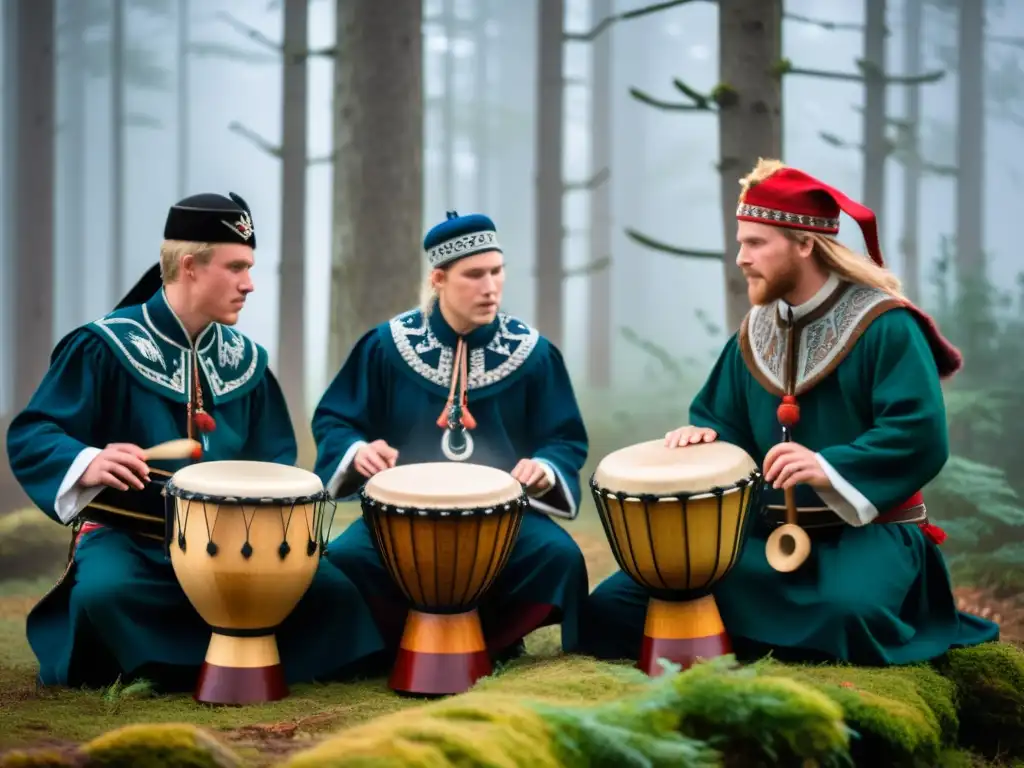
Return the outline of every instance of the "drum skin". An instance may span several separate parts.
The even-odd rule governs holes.
[[[381,557],[392,578],[414,609],[435,614],[460,613],[474,609],[506,564],[518,533],[527,501],[521,485],[508,473],[481,465],[439,462],[395,467],[373,476],[363,489],[362,502],[363,515]]]
[[[590,484],[610,546],[620,568],[653,596],[670,600],[692,599],[703,595],[733,567],[740,550],[753,497],[759,486],[756,463],[740,448],[720,441],[668,448],[660,439],[629,446],[606,456],[596,469]]]
[[[172,566],[185,594],[203,619],[213,628],[272,631],[287,617],[312,583],[320,559],[319,534],[324,501],[322,483],[316,475],[300,468],[264,462],[224,461],[201,463],[184,468],[173,476],[166,493],[175,499],[169,545]]]

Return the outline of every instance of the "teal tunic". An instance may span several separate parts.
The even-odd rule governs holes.
[[[765,545],[773,526],[758,508],[752,512],[740,558],[714,591],[724,624],[740,657],[754,657],[769,652],[783,660],[812,661],[836,660],[865,665],[907,664],[932,659],[952,648],[998,639],[998,625],[958,611],[940,548],[914,523],[874,523],[875,516],[901,506],[938,474],[948,457],[947,425],[935,357],[916,315],[873,289],[840,285],[802,325],[797,363],[800,416],[791,439],[817,453],[836,489],[817,492],[803,484],[795,489],[798,508],[831,507],[849,523],[807,531],[812,541],[811,555],[797,571],[783,575],[767,565]],[[782,439],[776,411],[780,401],[785,340],[776,323],[775,307],[752,312],[738,334],[730,339],[690,409],[690,424],[715,429],[720,439],[744,448],[761,467],[768,451]],[[620,571],[601,583],[588,600],[585,650],[601,658],[635,658],[640,648],[648,595]],[[765,485],[763,505],[784,505],[783,492]]]
[[[102,319],[74,330],[57,345],[48,371],[27,407],[12,422],[6,440],[13,473],[38,507],[58,522],[69,523],[77,509],[58,508],[58,495],[69,469],[82,451],[118,441],[145,447],[187,435],[187,415],[193,357],[186,333],[168,305],[162,289],[144,304],[120,309]],[[191,688],[206,652],[210,632],[178,584],[161,542],[104,526],[82,534],[65,576],[28,615],[27,636],[40,664],[40,681],[46,685],[103,686],[118,678],[148,677],[164,689]],[[282,393],[267,365],[267,352],[236,331],[214,323],[197,338],[205,410],[216,419],[216,430],[202,436],[205,460],[243,459],[295,464],[296,443]],[[286,679],[292,682],[329,678],[381,648],[380,639],[363,599],[344,575],[323,559],[311,586],[277,635]],[[152,461],[150,467],[174,472],[183,462]]]
[[[488,647],[496,656],[520,649],[522,636],[539,627],[561,622],[563,648],[574,651],[578,642],[579,610],[588,592],[585,559],[572,537],[549,516],[575,519],[580,499],[579,473],[587,454],[587,436],[565,365],[559,351],[534,329],[502,313],[492,324],[477,329],[462,338],[468,349],[468,407],[478,426],[472,430],[473,452],[467,461],[511,471],[519,460],[532,457],[550,469],[556,484],[542,496],[531,500],[509,560],[481,604],[480,612]],[[366,480],[350,466],[356,447],[381,438],[398,451],[398,465],[448,460],[441,447],[443,432],[436,422],[447,401],[458,337],[435,306],[426,321],[421,310],[411,310],[369,331],[359,341],[321,399],[311,423],[318,450],[316,471],[337,498],[352,498]],[[328,546],[328,558],[357,584],[369,602],[389,649],[382,659],[390,661],[399,641],[408,605],[386,571],[363,519],[358,519]]]

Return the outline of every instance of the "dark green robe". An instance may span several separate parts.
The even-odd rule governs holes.
[[[534,329],[503,313],[492,324],[478,328],[463,338],[468,347],[468,408],[478,424],[471,432],[474,445],[469,461],[511,471],[519,460],[533,457],[548,468],[555,483],[542,497],[532,498],[510,558],[479,609],[489,649],[497,656],[518,645],[525,634],[541,626],[561,622],[563,648],[573,651],[577,646],[579,610],[589,587],[584,557],[572,537],[548,515],[575,519],[580,499],[579,473],[587,454],[587,436],[565,365],[559,351]],[[443,431],[436,423],[447,399],[457,337],[435,305],[426,322],[421,311],[411,310],[369,331],[359,340],[318,404],[311,425],[318,448],[316,471],[336,498],[352,498],[366,480],[350,466],[358,446],[381,438],[399,452],[398,464],[447,461],[441,447]],[[328,558],[357,584],[369,602],[389,649],[384,659],[390,659],[398,645],[408,605],[385,569],[363,519],[358,519],[328,546]]]
[[[57,345],[48,371],[27,407],[11,423],[6,442],[13,472],[31,499],[52,519],[69,525],[101,489],[77,493],[73,484],[104,445],[124,441],[144,448],[186,435],[192,356],[187,335],[160,290],[145,304],[119,309],[102,319],[74,330]],[[83,533],[64,578],[30,613],[27,623],[28,639],[40,663],[40,681],[45,685],[96,686],[111,684],[116,678],[148,677],[165,689],[192,687],[211,633],[180,588],[161,542],[103,527]],[[244,459],[295,464],[296,444],[286,405],[262,348],[230,327],[212,324],[196,340],[205,408],[216,420],[216,430],[203,436],[204,460]],[[327,678],[381,648],[381,641],[364,602],[347,577],[323,560],[309,590],[277,635],[286,679],[292,682]],[[175,471],[183,462],[152,461],[151,468]]]
[[[795,660],[837,660],[866,665],[903,664],[932,659],[952,648],[998,639],[998,625],[957,610],[942,553],[915,523],[875,523],[877,517],[903,504],[937,475],[948,458],[947,427],[934,333],[915,310],[902,308],[880,291],[841,284],[834,277],[812,301],[796,309],[799,332],[797,391],[800,415],[791,439],[815,452],[834,489],[816,492],[808,486],[797,486],[796,503],[801,508],[828,507],[847,524],[807,530],[813,542],[810,557],[795,573],[778,573],[767,564],[764,545],[773,527],[758,509],[752,511],[740,559],[713,592],[738,656],[751,657],[771,651],[777,658]],[[739,332],[730,339],[690,409],[690,424],[715,429],[720,439],[744,448],[761,467],[767,451],[782,440],[776,412],[783,391],[782,370],[786,343],[773,305],[753,309]],[[640,649],[648,595],[620,571],[601,583],[587,602],[585,650],[601,658],[635,658]],[[766,485],[762,498],[765,505],[784,505],[783,492]]]

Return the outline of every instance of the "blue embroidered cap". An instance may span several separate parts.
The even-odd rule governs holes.
[[[424,238],[423,246],[430,268],[442,267],[459,259],[485,252],[494,251],[503,252],[497,240],[495,225],[489,217],[481,214],[473,214],[461,216],[455,211],[448,211],[446,220],[432,228]]]

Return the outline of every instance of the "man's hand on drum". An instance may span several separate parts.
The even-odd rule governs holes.
[[[764,479],[776,489],[792,488],[798,484],[806,484],[819,489],[830,489],[832,485],[813,452],[798,443],[792,442],[782,442],[769,449],[764,462]]]
[[[533,459],[521,459],[511,472],[512,476],[526,487],[528,493],[535,494],[544,492],[551,487],[543,465]]]
[[[398,456],[398,451],[390,446],[383,440],[379,439],[362,446],[358,449],[353,461],[353,465],[360,474],[368,478],[381,471],[395,466]]]
[[[115,443],[106,446],[90,463],[78,481],[78,485],[84,488],[96,487],[102,485],[123,491],[130,489],[143,490],[144,483],[150,481],[149,469],[145,461],[145,452],[138,446],[133,444]]]
[[[665,438],[665,446],[671,448],[675,448],[703,442],[708,443],[712,442],[717,439],[717,434],[715,430],[687,425],[666,433]]]

